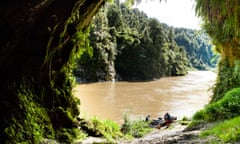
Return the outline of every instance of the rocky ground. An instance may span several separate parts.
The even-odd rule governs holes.
[[[164,127],[160,129],[155,129],[151,132],[143,137],[131,140],[126,140],[120,139],[122,140],[116,140],[115,142],[111,142],[112,143],[117,144],[198,144],[213,143],[210,141],[215,140],[215,144],[216,142],[216,138],[212,137],[205,138],[201,138],[200,139],[199,134],[205,127],[199,127],[194,129],[188,130],[185,128],[188,126],[181,125],[180,122],[173,122],[168,128]],[[73,144],[109,144],[110,142],[108,142],[104,138],[94,137],[89,137],[84,140],[81,141],[77,141]],[[50,144],[48,143],[54,144],[58,144],[58,143],[54,141],[47,140],[44,142],[40,144]],[[220,144],[224,142],[219,141],[216,143]]]
[[[198,136],[201,131],[202,128],[198,128],[194,130],[186,130],[186,126],[181,125],[179,122],[176,122],[172,124],[171,125],[169,128],[163,127],[160,129],[154,129],[153,131],[141,138],[136,139],[129,141],[123,140],[119,140],[114,143],[121,144],[200,144],[209,143],[211,140],[211,138],[203,139],[199,138]],[[92,137],[88,138],[83,141],[79,142],[79,144],[85,144],[102,143],[106,143],[106,141],[104,139],[100,138],[95,138]]]

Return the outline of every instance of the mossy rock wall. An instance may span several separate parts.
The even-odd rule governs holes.
[[[88,26],[93,16],[104,2],[104,0],[59,0],[55,1],[49,0],[42,1],[42,0],[31,1],[27,0],[20,1],[16,0],[4,0],[0,6],[0,31],[1,35],[0,48],[0,78],[1,82],[0,89],[0,138],[2,143],[17,143],[21,142],[36,143],[43,138],[56,138],[61,141],[70,141],[58,134],[64,129],[74,129],[74,124],[75,118],[79,113],[77,105],[79,104],[74,98],[71,92],[73,81],[71,75],[74,54],[73,50],[79,49],[72,40],[74,38],[77,31],[84,31]]]

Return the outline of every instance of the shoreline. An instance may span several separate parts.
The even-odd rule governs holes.
[[[169,128],[163,127],[160,129],[154,129],[151,132],[140,138],[136,138],[132,140],[121,139],[117,140],[114,142],[112,143],[121,144],[154,144],[159,143],[163,144],[180,143],[201,143],[206,142],[206,140],[200,139],[198,137],[199,133],[202,131],[201,128],[192,130],[187,130],[187,125],[181,125],[179,120],[176,122],[172,123]],[[81,141],[74,143],[75,144],[84,144],[103,143],[108,143],[105,138],[91,137],[87,137],[87,138]]]

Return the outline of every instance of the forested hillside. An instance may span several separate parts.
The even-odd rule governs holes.
[[[195,30],[180,28],[175,28],[175,40],[178,45],[184,47],[184,48],[186,51],[188,60],[190,61],[191,67],[195,68],[199,70],[205,70],[209,68],[210,67],[215,67],[219,56],[215,53],[214,55],[212,45],[210,42],[211,41],[209,37],[205,34],[203,32],[199,32]]]
[[[187,73],[187,69],[192,68],[203,70],[209,67],[214,67],[215,63],[211,61],[213,57],[213,54],[211,50],[211,45],[207,36],[194,30],[179,28],[173,28],[161,23],[157,20],[152,18],[148,18],[146,14],[136,9],[130,9],[126,3],[119,3],[115,3],[107,4],[95,17],[91,25],[89,37],[90,45],[93,49],[92,55],[88,53],[81,57],[78,61],[78,65],[75,71],[76,76],[81,78],[81,80],[91,81],[108,80],[113,80],[114,78],[126,80],[149,80],[166,76],[172,76],[183,75]]]

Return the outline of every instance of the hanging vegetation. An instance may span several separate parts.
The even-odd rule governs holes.
[[[240,21],[239,16],[240,18],[240,9],[239,11],[240,2],[237,0],[220,0],[222,1],[214,0],[196,0],[196,11],[197,15],[201,17],[204,20],[203,27],[206,31],[211,37],[213,42],[216,46],[216,50],[221,54],[221,59],[219,63],[218,72],[218,77],[214,91],[214,95],[212,101],[216,101],[220,99],[225,93],[233,88],[240,86],[239,68],[240,52],[239,54],[240,42],[239,44],[240,38],[240,27],[239,25]]]
[[[75,0],[65,1],[61,0],[55,1],[50,0],[40,1],[24,1],[12,0],[2,2],[0,8],[0,31],[2,36],[0,44],[0,77],[1,81],[0,90],[0,135],[1,143],[37,143],[44,138],[52,138],[64,142],[70,143],[77,135],[76,127],[77,117],[79,113],[78,106],[78,102],[72,95],[73,80],[72,71],[73,65],[79,51],[83,51],[82,43],[84,43],[85,32],[93,16],[104,2],[104,0],[94,0],[90,1],[84,0]]]

